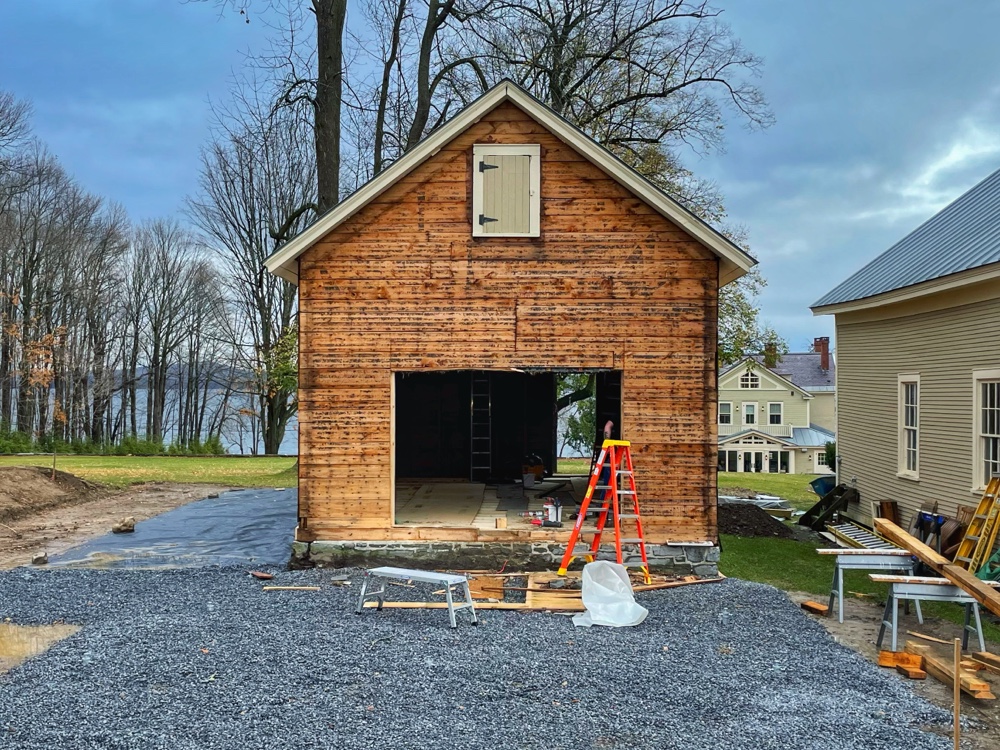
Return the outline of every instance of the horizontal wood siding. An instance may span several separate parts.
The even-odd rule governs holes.
[[[300,257],[300,490],[303,539],[371,539],[511,540],[553,537],[552,532],[486,532],[473,529],[420,529],[393,527],[392,432],[392,372],[457,369],[562,368],[612,368],[624,370],[623,433],[633,442],[640,496],[651,540],[698,540],[715,537],[715,367],[718,259],[512,105],[502,105]],[[473,143],[538,143],[541,147],[541,236],[537,238],[471,238],[471,152]]]
[[[957,505],[975,505],[979,498],[973,491],[973,370],[1000,368],[1000,299],[946,309],[875,321],[850,323],[839,315],[837,322],[838,451],[842,458],[840,481],[856,483],[862,497],[859,519],[870,521],[870,501],[897,500],[906,526],[922,502],[938,502],[942,513],[954,515]],[[898,374],[918,373],[920,377],[919,442],[919,481],[898,477],[898,441],[897,392]]]

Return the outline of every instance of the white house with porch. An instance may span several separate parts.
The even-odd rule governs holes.
[[[827,474],[834,472],[826,463],[826,443],[835,441],[835,367],[829,349],[829,338],[815,338],[813,352],[747,358],[723,371],[719,379],[718,429],[719,451],[718,467],[720,471],[766,473]]]

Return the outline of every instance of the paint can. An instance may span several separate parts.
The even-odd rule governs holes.
[[[546,513],[547,520],[554,523],[561,523],[562,519],[562,511],[561,502],[557,499],[552,499],[547,501],[546,501],[543,507]]]

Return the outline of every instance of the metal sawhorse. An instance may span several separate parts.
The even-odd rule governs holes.
[[[408,581],[415,581],[443,585],[445,589],[450,625],[453,629],[457,627],[455,612],[462,609],[469,609],[473,625],[478,625],[478,620],[476,615],[467,577],[463,575],[451,574],[391,567],[379,567],[365,571],[358,602],[357,613],[361,614],[367,597],[377,597],[378,602],[377,610],[381,611],[384,603],[385,584],[384,580],[379,591],[369,591],[368,587],[372,578],[393,579]],[[465,603],[455,603],[453,587],[460,587],[458,593],[464,595]]]
[[[838,621],[844,623],[843,591],[845,570],[894,571],[908,575],[913,575],[915,563],[911,553],[902,549],[891,549],[885,550],[835,548],[831,549],[817,549],[819,555],[836,555],[836,564],[829,601],[829,612],[832,616],[835,598],[838,602]],[[923,622],[919,601],[916,601],[916,609],[919,623]]]
[[[898,600],[919,602],[924,601],[939,601],[960,603],[965,605],[965,616],[962,635],[962,648],[967,650],[969,633],[974,632],[978,638],[980,651],[986,651],[978,603],[972,596],[945,578],[911,577],[870,574],[871,581],[889,584],[890,589],[877,642],[877,648],[881,649],[885,633],[887,627],[891,628],[891,651],[897,651],[898,639]],[[974,627],[970,624],[974,616]]]

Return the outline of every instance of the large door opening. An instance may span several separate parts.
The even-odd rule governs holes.
[[[482,526],[492,528],[515,528],[521,523],[530,525],[530,517],[524,515],[558,492],[567,506],[571,506],[578,483],[568,478],[551,479],[557,470],[558,425],[556,372],[479,371],[403,372],[395,373],[395,524],[411,525]],[[596,413],[602,430],[606,420],[614,421],[617,434],[621,411],[621,372],[596,372]],[[542,476],[535,481],[524,481],[526,466],[543,466]]]

